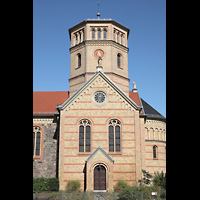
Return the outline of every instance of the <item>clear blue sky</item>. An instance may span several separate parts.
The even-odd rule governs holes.
[[[128,89],[132,90],[133,86],[132,83],[134,80],[141,98],[142,98],[164,116],[166,117],[166,0],[99,0],[100,6],[101,19],[112,19],[129,28],[130,32],[128,41],[129,53],[128,59],[130,84]],[[68,81],[70,72],[70,41],[68,29],[86,19],[92,19],[97,18],[97,0],[33,0],[33,91],[69,91],[69,85]]]

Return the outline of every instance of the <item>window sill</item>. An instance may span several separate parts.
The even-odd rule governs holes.
[[[42,160],[42,156],[33,156],[33,160]]]
[[[80,152],[76,155],[91,155],[93,153],[89,152]]]
[[[122,155],[122,152],[108,152],[109,155]]]

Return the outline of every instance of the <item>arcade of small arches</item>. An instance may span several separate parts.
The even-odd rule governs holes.
[[[155,140],[162,141],[166,141],[166,130],[162,128],[146,127],[145,128],[145,140]]]

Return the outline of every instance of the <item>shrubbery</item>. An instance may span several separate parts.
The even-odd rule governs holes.
[[[122,189],[127,187],[128,185],[128,183],[122,180],[119,180],[115,186],[114,185],[114,190],[117,191],[123,190]]]
[[[127,200],[146,199],[151,199],[152,197],[152,192],[157,192],[157,197],[155,198],[162,199],[166,199],[166,173],[164,174],[163,172],[159,173],[160,172],[154,173],[154,176],[150,175],[147,171],[143,170],[142,169],[143,177],[143,178],[138,180],[138,184],[139,182],[140,186],[130,186],[124,181],[119,180],[115,187],[114,186],[115,191],[119,192],[118,196],[119,200]]]
[[[33,178],[33,192],[49,191],[58,191],[59,189],[59,182],[58,178]]]
[[[80,189],[80,181],[78,180],[70,180],[67,182],[66,191],[70,192],[75,191],[79,191]]]

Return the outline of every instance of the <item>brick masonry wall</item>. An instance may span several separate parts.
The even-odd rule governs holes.
[[[33,177],[46,177],[48,178],[57,177],[58,172],[57,169],[58,168],[57,163],[58,156],[57,155],[57,128],[57,123],[47,123],[43,120],[41,121],[40,122],[40,126],[42,126],[43,132],[43,150],[42,148],[43,154],[42,159],[33,159]]]

